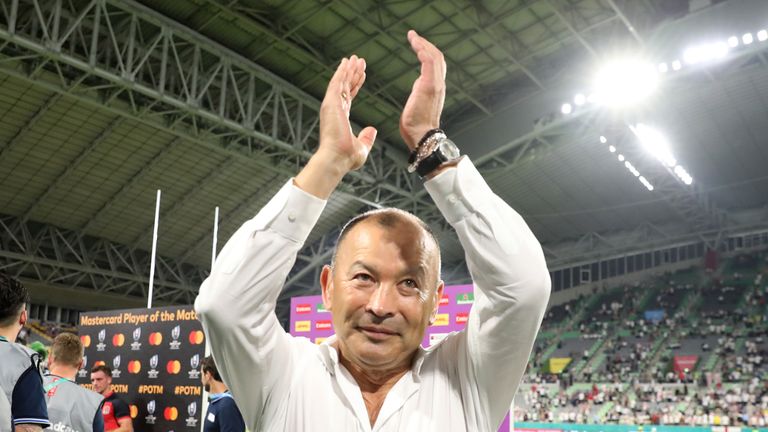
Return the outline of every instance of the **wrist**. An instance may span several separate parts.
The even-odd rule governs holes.
[[[346,159],[337,157],[323,153],[317,151],[310,159],[305,166],[294,179],[294,184],[304,191],[322,199],[327,200],[336,188],[346,174],[351,170],[347,168],[348,162]]]

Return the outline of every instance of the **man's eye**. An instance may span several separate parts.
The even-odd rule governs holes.
[[[409,288],[416,289],[418,288],[418,285],[416,281],[412,279],[408,279],[404,281],[403,280],[403,285]]]
[[[354,279],[364,282],[369,282],[373,281],[373,279],[370,275],[363,273],[359,273],[354,276]]]

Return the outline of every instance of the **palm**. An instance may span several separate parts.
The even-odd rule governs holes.
[[[344,59],[331,80],[320,110],[320,147],[318,151],[327,154],[344,165],[343,169],[352,170],[360,168],[364,163],[375,139],[376,132],[374,128],[368,127],[362,130],[357,137],[353,134],[349,120],[351,104],[365,80],[365,61],[353,56],[349,59]]]
[[[407,35],[412,48],[417,55],[421,65],[420,75],[415,82],[400,119],[400,128],[401,134],[409,148],[414,149],[426,132],[439,126],[440,119],[445,97],[445,73],[446,69],[444,59],[441,52],[433,45],[425,39],[419,36],[412,31]]]

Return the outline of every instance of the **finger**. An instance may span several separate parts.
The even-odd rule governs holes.
[[[336,95],[340,93],[342,87],[344,71],[345,71],[348,60],[347,58],[343,58],[340,63],[330,80],[328,86],[326,93],[326,97],[330,95]]]
[[[350,88],[352,98],[354,98],[358,93],[365,81],[366,77],[365,68],[366,70],[366,64],[365,59],[359,58],[356,66],[351,85],[351,90]]]
[[[446,70],[444,57],[441,51],[434,45],[426,39],[417,34],[413,29],[408,32],[408,39],[421,64],[421,76],[432,77],[439,80],[445,80]]]
[[[375,141],[377,135],[377,131],[373,126],[369,126],[360,131],[357,138],[360,142],[370,151]]]

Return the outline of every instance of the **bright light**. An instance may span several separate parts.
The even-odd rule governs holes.
[[[612,145],[611,144],[608,148],[611,153],[615,153],[616,152],[616,148]]]
[[[585,104],[586,100],[586,96],[580,93],[575,95],[574,100],[575,105],[580,106]]]
[[[727,55],[729,48],[724,42],[718,42],[720,43],[706,44],[692,47],[685,50],[683,58],[687,63],[692,64],[719,59]]]
[[[625,160],[625,157],[621,154],[618,155],[618,159],[621,163],[622,162]]]
[[[739,41],[738,37],[734,36],[732,36],[728,38],[727,42],[729,47],[734,48],[738,46],[739,45]]]
[[[638,138],[643,148],[666,166],[673,167],[676,165],[676,160],[672,153],[667,140],[662,133],[657,130],[642,123],[639,123],[634,126],[629,127]]]
[[[761,42],[768,40],[768,31],[766,30],[761,30],[757,32],[757,39]]]
[[[606,64],[601,68],[596,76],[595,83],[596,92],[600,101],[610,106],[626,106],[638,102],[647,97],[655,90],[658,79],[658,75],[654,67],[650,64],[635,60],[621,60]]]
[[[591,104],[599,103],[600,101],[599,95],[595,93],[591,93],[587,98],[587,102]]]
[[[748,45],[752,43],[754,41],[753,36],[751,33],[747,33],[742,36],[742,41],[744,45]]]
[[[572,106],[568,103],[564,103],[561,108],[561,112],[566,115],[571,113],[572,111]]]
[[[604,136],[600,136],[599,138],[600,142],[604,144],[607,143],[607,138]]]
[[[690,175],[681,165],[676,165],[678,166],[675,166],[673,171],[678,177],[682,181],[687,185],[691,185],[693,181],[692,177]]]
[[[649,191],[653,191],[654,189],[654,188],[646,178],[642,176],[639,176],[638,179]]]
[[[658,69],[659,73],[665,73],[668,71],[668,67],[667,63],[661,63],[658,65]]]
[[[681,69],[682,67],[682,63],[678,60],[674,60],[672,63],[672,69],[675,71],[677,71]]]

